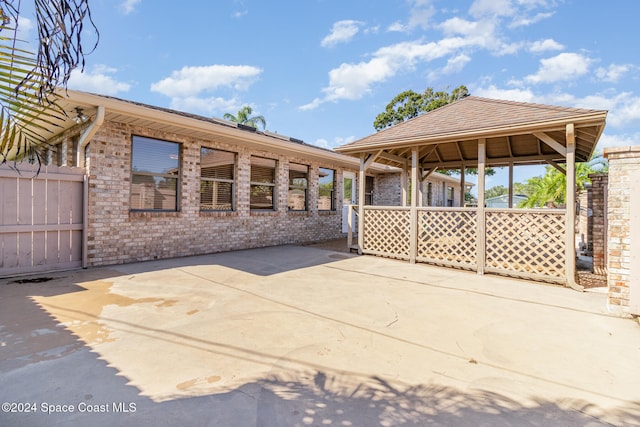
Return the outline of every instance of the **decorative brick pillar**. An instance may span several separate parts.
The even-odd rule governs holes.
[[[592,184],[589,205],[590,212],[589,223],[590,227],[589,236],[590,249],[593,257],[593,269],[595,274],[603,275],[607,274],[606,256],[607,216],[607,197],[608,175],[603,173],[598,173],[589,175]]]
[[[611,309],[628,312],[640,316],[640,184],[640,146],[614,147],[604,150],[604,156],[609,159],[608,204],[608,226],[607,230],[608,240],[608,299]]]

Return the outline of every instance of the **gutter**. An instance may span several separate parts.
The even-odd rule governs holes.
[[[78,150],[76,154],[77,164],[80,167],[85,168],[86,157],[85,152],[86,147],[102,124],[103,124],[105,115],[105,108],[102,106],[98,106],[96,116],[92,123],[83,131],[80,137],[78,145]],[[83,218],[82,241],[82,268],[88,268],[88,231],[89,217],[88,213],[89,199],[89,177],[85,169],[83,184]]]
[[[97,112],[96,116],[94,120],[81,134],[78,146],[77,159],[77,166],[84,168],[86,159],[85,153],[85,149],[97,131],[104,122],[105,112],[105,108],[102,106],[97,106]]]

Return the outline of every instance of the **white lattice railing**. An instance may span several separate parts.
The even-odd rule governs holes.
[[[364,209],[364,222],[363,245],[362,250],[367,253],[405,259],[409,259],[410,251],[410,209],[401,207],[382,207],[366,206]]]
[[[519,273],[527,277],[550,278],[565,279],[565,210],[546,209],[526,210],[487,209],[485,213],[486,241],[486,248],[485,267],[487,271],[510,273]]]
[[[475,269],[477,265],[477,211],[472,208],[418,208],[417,258],[418,261]]]
[[[478,222],[477,210],[473,208],[429,208],[416,208],[416,247],[415,260],[423,262],[476,270],[482,266],[485,271],[540,280],[562,281],[566,280],[565,243],[565,211],[552,209],[485,209],[484,221],[485,235],[485,248],[484,259],[477,260],[478,246]],[[411,247],[411,209],[407,207],[388,207],[366,206],[364,210],[363,227],[364,227],[362,253],[412,260]]]

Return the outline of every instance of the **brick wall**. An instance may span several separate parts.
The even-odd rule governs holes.
[[[577,199],[579,209],[577,213],[577,225],[576,229],[578,244],[578,248],[580,253],[591,256],[592,250],[592,234],[591,236],[592,222],[591,209],[590,205],[592,197],[592,189],[590,186],[579,192]]]
[[[607,226],[608,242],[608,296],[610,307],[640,315],[640,238],[640,185],[640,146],[605,148],[604,155],[609,161]]]
[[[402,206],[401,178],[399,173],[391,174],[378,175],[375,180],[375,184],[374,205],[383,206]],[[446,189],[451,186],[454,190],[453,206],[460,206],[460,184],[445,182],[434,177],[430,177],[422,182],[423,196],[422,206],[446,206]],[[431,198],[432,199],[428,200],[428,186],[430,182],[432,187]],[[408,194],[407,206],[410,205],[410,199]]]
[[[88,257],[90,266],[106,265],[276,245],[316,241],[341,237],[342,183],[342,169],[330,163],[320,163],[303,158],[288,157],[211,140],[196,140],[179,135],[116,123],[105,123],[96,134],[88,148],[89,196]],[[133,134],[180,143],[182,160],[178,212],[130,212],[131,156],[131,140]],[[199,202],[200,180],[200,146],[237,152],[236,197],[236,210],[232,212],[200,212]],[[252,155],[277,159],[277,191],[276,210],[256,212],[249,209],[250,182],[250,159]],[[309,164],[309,210],[305,212],[289,212],[287,208],[288,180],[288,162]],[[336,210],[327,212],[317,210],[319,166],[336,170]]]
[[[608,185],[608,175],[600,173],[588,175],[592,184],[589,205],[591,211],[590,224],[590,238],[589,240],[593,258],[593,269],[595,274],[606,275],[607,268],[606,261],[606,248],[607,204],[606,193]]]
[[[373,204],[379,206],[401,206],[402,202],[401,183],[400,174],[396,173],[394,174],[382,174],[375,177],[374,182],[374,187]]]

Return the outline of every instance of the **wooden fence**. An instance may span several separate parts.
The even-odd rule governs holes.
[[[2,200],[0,211],[0,276],[4,276],[81,267],[83,263],[84,216],[83,204],[85,189],[84,170],[77,168],[48,166],[37,173],[37,167],[21,165],[18,172],[4,164],[0,170],[0,196]]]
[[[565,268],[565,211],[557,209],[499,209],[485,208],[484,213],[484,243],[485,250],[481,261],[483,271],[536,280],[566,283]],[[478,257],[478,210],[474,208],[452,208],[425,207],[416,209],[416,220],[417,228],[415,247],[415,261],[472,270],[480,269]],[[362,253],[411,260],[411,207],[400,207],[364,206],[364,231],[362,241]]]

